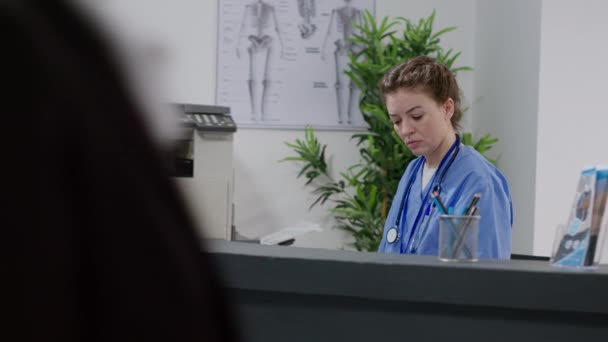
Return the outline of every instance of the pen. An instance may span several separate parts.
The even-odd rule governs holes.
[[[470,203],[465,209],[462,213],[461,216],[468,216],[472,215],[471,212],[471,211],[475,205],[476,205],[479,200],[481,195],[479,193],[475,193]]]
[[[478,210],[478,207],[473,207],[471,210],[470,214],[468,219],[465,219],[465,225],[462,229],[462,233],[458,238],[458,240],[456,244],[456,247],[452,249],[453,251],[452,258],[456,258],[456,257],[460,252],[460,251],[465,245],[465,240],[467,236],[468,230],[474,217]]]

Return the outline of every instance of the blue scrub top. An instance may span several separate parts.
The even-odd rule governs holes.
[[[478,254],[480,258],[486,258],[509,259],[511,252],[511,241],[513,217],[512,203],[507,181],[498,169],[472,147],[460,145],[460,150],[449,168],[441,185],[441,197],[446,207],[453,207],[456,213],[460,213],[470,202],[474,194],[480,193],[481,197],[477,205],[480,218],[479,229]],[[379,253],[409,253],[407,246],[413,225],[428,187],[435,186],[438,176],[433,182],[429,182],[423,192],[421,187],[423,167],[418,168],[416,174],[412,175],[416,163],[420,162],[419,158],[410,162],[400,181],[399,186],[386,220],[382,240],[379,247]],[[428,227],[417,243],[417,247],[412,254],[427,255],[438,255],[439,210],[433,210],[429,216],[425,216],[414,233],[417,234],[428,221]],[[397,221],[401,204],[405,194],[410,177],[414,177],[408,201],[405,205],[406,214],[401,218],[401,231],[399,240],[392,244],[386,242],[386,233]],[[437,170],[438,175],[443,171]]]

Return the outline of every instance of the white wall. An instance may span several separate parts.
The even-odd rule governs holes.
[[[608,2],[599,0],[571,1],[565,0],[543,1],[542,7],[538,123],[536,186],[536,203],[534,253],[541,255],[549,255],[555,228],[558,223],[565,223],[574,194],[580,171],[583,166],[599,163],[608,164],[607,140],[608,110],[604,103],[606,97],[608,74],[608,46],[606,42]]]
[[[148,47],[155,46],[164,47],[154,64],[143,69],[141,60],[137,60],[131,66],[149,73],[155,73],[163,85],[161,89],[155,89],[154,100],[213,104],[215,99],[215,72],[217,16],[217,1],[197,0],[165,1],[153,0],[107,1],[77,0],[91,6],[105,18],[111,18],[113,31],[118,37],[127,34],[127,41],[121,41],[123,46],[129,47],[130,56],[136,55],[132,50],[138,46]],[[332,223],[325,207],[308,211],[308,207],[314,198],[302,180],[296,180],[297,165],[276,162],[292,153],[283,143],[302,137],[302,131],[242,129],[236,133],[234,145],[236,225],[241,234],[251,237],[257,237],[288,226],[302,222],[318,223],[327,230],[323,233],[314,233],[299,240],[299,245],[329,248],[342,248],[349,239],[343,232],[331,229]],[[393,16],[403,16],[415,20],[430,15],[434,7],[437,11],[436,27],[459,26],[458,30],[446,35],[443,45],[463,52],[457,64],[474,66],[474,0],[458,1],[436,0],[432,1],[414,0],[405,2],[398,0],[380,0],[376,2],[376,17]],[[336,173],[357,162],[359,158],[357,147],[348,140],[352,132],[325,132],[318,132],[319,140],[328,145],[329,163]],[[458,76],[467,101],[472,91],[472,73]],[[464,127],[470,127],[470,117],[465,116]]]
[[[608,27],[603,15],[608,9],[608,3],[601,1],[544,0],[536,1],[522,1],[478,0],[477,5],[476,54],[474,131],[490,132],[502,140],[497,147],[500,167],[510,182],[515,212],[513,247],[515,253],[550,255],[556,225],[566,222],[581,168],[587,165],[608,164],[608,156],[604,148],[608,116],[602,105],[608,71],[605,62],[608,58],[608,47],[603,43]],[[605,245],[603,261],[608,261]]]
[[[476,13],[477,21],[475,51],[474,91],[476,98],[474,102],[475,116],[472,129],[477,135],[490,133],[499,140],[491,155],[498,157],[498,166],[509,182],[514,208],[513,240],[512,247],[513,253],[526,254],[533,254],[535,198],[534,192],[537,151],[536,147],[539,63],[540,25],[541,0],[486,0],[477,2]]]

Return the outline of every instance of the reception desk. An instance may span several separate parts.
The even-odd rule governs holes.
[[[404,256],[262,245],[225,241],[209,241],[205,252],[212,254],[219,267],[227,291],[232,302],[244,341],[447,341],[608,341],[608,267],[602,266],[593,271],[570,270],[553,267],[545,261],[503,261],[485,260],[469,264],[441,262],[434,257]]]

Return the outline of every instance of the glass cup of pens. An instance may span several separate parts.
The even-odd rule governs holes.
[[[478,248],[479,224],[480,216],[472,215],[440,215],[439,229],[439,259],[445,261],[457,261],[474,262],[478,260]]]

